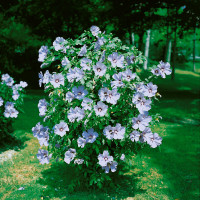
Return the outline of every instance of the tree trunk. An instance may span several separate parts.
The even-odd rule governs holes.
[[[195,56],[196,58],[195,53],[195,49],[196,35],[196,27],[194,27],[194,32],[193,45],[193,70],[195,73]]]
[[[175,76],[175,70],[176,56],[176,47],[177,33],[177,18],[178,10],[176,6],[175,24],[174,33],[174,43],[173,52],[173,56],[172,69],[171,80],[174,80]]]
[[[149,51],[150,41],[150,36],[151,30],[149,30],[151,29],[147,30],[147,34],[145,46],[145,55],[146,59],[144,63],[143,67],[146,71],[147,67],[149,55]]]
[[[167,42],[166,55],[165,61],[169,63],[171,62],[171,54],[172,46],[172,42],[171,38],[168,38]]]
[[[134,41],[135,37],[134,39],[134,33],[132,31],[131,36],[131,41],[132,45],[134,45]]]
[[[165,58],[165,62],[166,62],[170,63],[171,61],[171,57],[172,45],[171,32],[171,28],[169,22],[169,6],[167,6],[167,41],[166,45]]]

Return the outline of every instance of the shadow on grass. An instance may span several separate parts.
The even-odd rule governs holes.
[[[118,175],[114,176],[113,184],[114,183],[112,188],[105,187],[101,190],[93,189],[89,189],[83,185],[74,189],[76,191],[70,192],[69,184],[73,181],[74,177],[80,177],[74,170],[74,168],[67,166],[66,163],[54,163],[51,168],[47,170],[42,173],[42,178],[39,179],[39,184],[45,188],[43,191],[43,198],[50,199],[54,197],[68,199],[99,199],[97,200],[104,199],[123,199],[129,197],[134,197],[138,193],[144,193],[145,191],[136,187],[137,180],[134,174]],[[138,175],[142,177],[142,174]]]
[[[159,171],[164,177],[164,181],[167,186],[168,196],[174,199],[191,199],[198,200],[199,198],[199,153],[198,154],[199,148],[199,140],[197,135],[200,131],[199,127],[195,126],[186,126],[188,125],[177,126],[177,124],[171,125],[166,127],[169,134],[168,136],[164,137],[162,145],[159,152],[158,149],[153,149],[147,148],[144,150],[144,154],[151,157],[151,161],[149,165],[156,167]]]
[[[5,151],[9,150],[13,150],[17,151],[22,149],[26,147],[25,142],[30,139],[26,137],[23,130],[18,130],[13,133],[9,133],[6,135],[5,136],[1,141],[0,139],[0,154],[4,152]]]

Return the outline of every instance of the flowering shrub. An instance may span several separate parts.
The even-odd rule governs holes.
[[[97,26],[92,26],[90,31],[85,31],[79,38],[74,40],[70,39],[66,40],[58,36],[51,47],[42,46],[39,51],[39,57],[38,61],[42,62],[41,68],[49,67],[51,71],[39,72],[39,85],[44,84],[44,89],[49,95],[49,100],[41,99],[38,105],[40,116],[44,118],[44,124],[38,123],[32,129],[34,136],[38,138],[40,145],[45,149],[39,149],[37,156],[41,164],[49,163],[51,158],[63,159],[66,164],[74,166],[84,175],[85,181],[90,185],[96,184],[99,188],[102,184],[111,180],[111,174],[119,172],[128,157],[133,154],[139,146],[146,144],[153,148],[160,146],[162,139],[157,133],[152,133],[151,128],[156,121],[157,115],[150,116],[148,112],[150,111],[152,105],[157,98],[157,86],[149,81],[154,77],[160,76],[164,78],[171,73],[169,64],[161,62],[155,69],[152,69],[152,76],[142,81],[136,71],[136,67],[143,62],[144,58],[136,48],[123,45],[120,39],[109,34],[102,33]]]
[[[0,94],[0,139],[2,140],[12,129],[12,124],[13,118],[17,118],[20,110],[21,110],[20,106],[22,105],[23,101],[24,88],[27,87],[27,83],[21,80],[19,84],[14,84],[15,82],[13,78],[8,74],[0,74],[1,75]]]

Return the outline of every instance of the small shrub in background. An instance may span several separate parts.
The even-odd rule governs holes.
[[[41,99],[38,105],[40,116],[44,118],[42,124],[38,123],[32,129],[34,136],[37,137],[42,148],[38,152],[37,157],[41,164],[49,163],[50,159],[54,158],[63,160],[68,165],[74,166],[81,175],[74,178],[74,186],[84,182],[84,185],[95,185],[100,188],[104,185],[112,182],[112,174],[120,173],[125,165],[127,160],[142,146],[146,144],[153,148],[160,146],[162,139],[157,133],[152,133],[151,128],[157,121],[158,115],[150,115],[150,109],[157,99],[157,86],[153,84],[150,80],[155,77],[162,76],[162,78],[171,73],[169,64],[161,62],[159,65],[152,69],[152,75],[145,80],[141,80],[136,71],[139,64],[143,63],[144,58],[140,52],[134,47],[128,47],[122,44],[121,40],[111,34],[106,34],[101,32],[98,27],[92,26],[90,31],[86,31],[78,38],[74,40],[70,39],[66,40],[58,36],[51,47],[42,46],[39,51],[39,61],[42,62],[41,68],[50,67],[44,74],[40,71],[39,78],[39,85],[44,84],[44,89],[49,95],[49,100]]]
[[[0,139],[2,143],[6,138],[12,131],[12,123],[14,119],[18,117],[19,112],[22,111],[21,107],[23,103],[24,92],[24,88],[27,87],[27,83],[21,80],[19,84],[15,84],[15,82],[13,78],[8,74],[2,74],[0,73],[1,80],[0,87]]]

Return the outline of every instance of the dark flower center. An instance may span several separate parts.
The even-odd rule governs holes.
[[[116,63],[117,61],[117,59],[113,59],[113,62]]]
[[[55,82],[58,83],[59,81],[59,79],[56,79]]]
[[[93,137],[93,135],[89,135],[89,137],[87,138],[92,139]]]
[[[58,129],[62,132],[63,130],[63,128]]]
[[[97,71],[100,72],[101,70],[101,68],[97,68]]]
[[[101,112],[102,110],[102,108],[98,108],[98,111]]]

